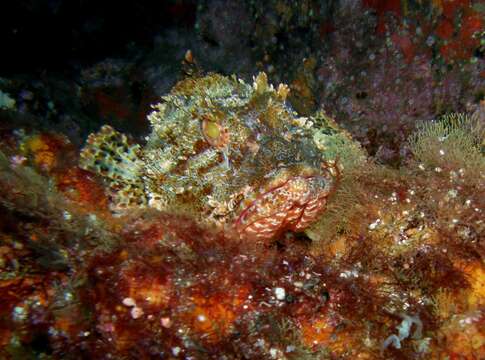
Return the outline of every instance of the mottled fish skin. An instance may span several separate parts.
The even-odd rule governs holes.
[[[108,126],[104,126],[99,133],[91,134],[81,154],[80,166],[103,176],[109,185],[113,210],[119,212],[135,207],[150,207],[165,211],[184,209],[204,222],[233,228],[242,239],[271,239],[286,231],[302,231],[323,213],[329,195],[336,187],[338,168],[315,143],[312,125],[317,119],[299,117],[285,102],[289,89],[285,84],[276,89],[269,85],[265,73],[260,73],[250,85],[236,78],[212,74],[197,79],[191,78],[179,82],[161,102],[153,106],[154,110],[148,117],[152,130],[144,146],[129,143],[127,137]],[[339,131],[335,125],[324,124],[325,131]],[[321,117],[319,125],[322,129]]]

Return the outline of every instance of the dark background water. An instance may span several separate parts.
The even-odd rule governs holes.
[[[108,0],[104,1],[86,0],[65,1],[61,0],[49,1],[29,1],[21,0],[4,2],[0,15],[0,30],[2,41],[2,63],[0,73],[3,77],[13,73],[22,73],[45,70],[53,71],[66,70],[96,62],[106,57],[126,56],[127,44],[136,43],[136,47],[147,48],[151,47],[155,35],[168,28],[192,28],[195,22],[196,1],[120,1]]]

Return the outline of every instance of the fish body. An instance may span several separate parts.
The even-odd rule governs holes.
[[[189,78],[179,82],[161,102],[153,106],[153,112],[147,117],[152,127],[144,145],[130,143],[127,137],[106,125],[97,133],[90,135],[80,157],[80,166],[104,177],[109,185],[113,211],[122,212],[134,207],[150,207],[165,211],[182,208],[187,209],[202,221],[233,228],[242,238],[271,239],[285,231],[302,231],[324,211],[327,199],[337,182],[334,160],[325,156],[325,151],[315,143],[314,123],[318,123],[318,131],[328,134],[339,134],[340,130],[334,123],[321,116],[313,118],[300,118],[285,101],[289,90],[283,83],[276,89],[268,83],[266,75],[261,72],[250,85],[237,78],[213,74],[198,78]]]

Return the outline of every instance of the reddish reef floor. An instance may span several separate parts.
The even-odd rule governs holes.
[[[289,85],[289,103],[302,117],[322,109],[363,146],[369,158],[342,169],[342,177],[321,218],[302,233],[287,233],[265,241],[241,240],[230,231],[205,227],[188,214],[141,209],[113,215],[107,185],[95,174],[78,167],[81,132],[75,125],[75,112],[68,113],[70,101],[47,107],[48,84],[20,92],[25,81],[0,82],[0,359],[418,359],[485,360],[485,69],[484,4],[476,0],[403,1],[343,1],[335,18],[323,20],[315,16],[320,1],[283,1],[251,2],[246,14],[234,0],[227,9],[234,16],[213,19],[226,2],[208,1],[198,9],[198,26],[221,47],[213,56],[247,53],[232,30],[234,18],[254,31],[238,34],[256,42],[251,53],[259,59],[255,64],[243,58],[227,62],[246,75],[265,70],[271,82],[286,81]],[[99,118],[142,134],[148,105],[166,84],[160,77],[155,54],[149,54],[139,73],[126,63],[109,59],[85,70],[79,83],[62,92],[73,98],[73,108],[90,107]],[[304,61],[298,52],[297,29],[309,38]],[[30,118],[54,120],[56,127],[34,126]],[[204,64],[203,48],[192,44],[198,60]],[[128,89],[137,82],[143,83],[136,98]],[[174,13],[184,10],[183,0],[173,7]]]

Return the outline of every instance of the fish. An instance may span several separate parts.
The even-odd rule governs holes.
[[[292,109],[287,100],[289,89],[284,83],[275,88],[269,83],[265,72],[258,74],[250,84],[238,78],[213,73],[204,76],[186,78],[175,85],[169,94],[162,96],[161,101],[152,106],[153,110],[148,116],[151,130],[143,144],[135,143],[126,135],[119,132],[109,125],[104,125],[98,133],[90,134],[80,154],[79,166],[104,178],[108,186],[111,207],[114,212],[122,213],[134,208],[152,208],[167,212],[183,209],[202,222],[234,230],[241,239],[268,240],[273,239],[288,231],[301,232],[325,212],[327,200],[337,186],[340,174],[336,159],[326,155],[325,149],[316,142],[316,132],[330,136],[347,136],[333,120],[321,114],[302,118]]]

